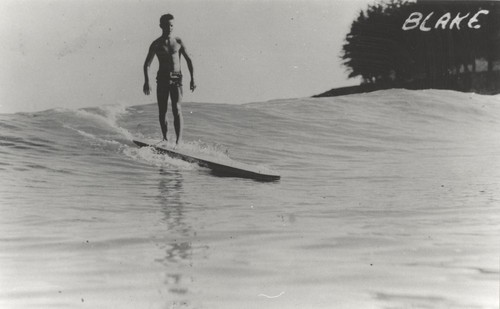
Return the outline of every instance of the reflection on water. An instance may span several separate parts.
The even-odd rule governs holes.
[[[173,298],[172,306],[188,306],[188,283],[193,280],[182,272],[182,268],[191,266],[192,254],[192,244],[190,240],[193,229],[185,220],[185,206],[182,201],[183,181],[182,175],[177,171],[166,170],[160,169],[160,175],[161,179],[158,186],[159,192],[158,199],[161,210],[164,216],[163,221],[166,227],[163,246],[165,247],[165,257],[156,261],[165,266],[165,283],[169,293]]]
[[[191,229],[184,221],[184,205],[181,199],[181,195],[183,188],[183,182],[182,175],[177,171],[166,171],[160,168],[160,175],[161,179],[158,186],[159,192],[158,199],[160,203],[161,209],[164,215],[163,221],[164,219],[168,232],[175,232],[183,236],[188,236]]]

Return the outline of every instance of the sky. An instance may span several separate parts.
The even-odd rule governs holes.
[[[1,0],[0,5],[0,113],[30,112],[56,108],[76,108],[118,104],[130,106],[157,102],[153,91],[149,97],[143,94],[143,65],[150,43],[160,36],[159,19],[162,14],[170,13],[175,16],[174,34],[182,38],[193,60],[197,89],[192,94],[189,90],[189,72],[183,60],[184,86],[184,101],[235,104],[287,98],[306,97],[337,87],[358,84],[358,80],[348,79],[346,69],[339,58],[344,40],[352,22],[373,0],[190,0]],[[155,58],[149,70],[153,89],[158,63]]]

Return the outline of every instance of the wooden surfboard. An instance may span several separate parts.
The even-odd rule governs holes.
[[[173,158],[180,159],[188,162],[197,164],[202,167],[210,169],[214,175],[229,177],[249,178],[264,181],[276,181],[280,179],[280,175],[266,171],[265,172],[254,166],[238,162],[234,162],[229,164],[216,162],[208,159],[204,159],[183,153],[178,150],[172,150],[159,147],[135,140],[132,141],[139,147],[150,147],[159,153],[168,155]]]

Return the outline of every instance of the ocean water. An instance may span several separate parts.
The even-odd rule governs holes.
[[[185,149],[223,160],[233,160],[278,171],[283,178],[275,183],[215,176],[205,169],[134,146],[130,139],[160,141],[156,104],[125,107],[114,105],[76,110],[56,109],[36,113],[0,114],[0,308],[382,308],[498,308],[500,273],[500,97],[433,90],[421,91],[391,90],[372,93],[320,99],[294,99],[239,105],[183,103]]]

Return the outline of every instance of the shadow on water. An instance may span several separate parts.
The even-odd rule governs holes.
[[[213,176],[223,178],[228,178],[243,179],[250,180],[255,182],[266,183],[272,182],[273,183],[279,183],[282,176],[276,175],[270,175],[262,174],[247,172],[243,171],[243,172],[228,171],[221,169],[211,169],[209,173]]]
[[[187,305],[188,284],[193,279],[184,275],[182,269],[191,265],[192,255],[192,245],[191,240],[193,232],[192,228],[185,220],[185,205],[182,200],[183,184],[183,179],[182,174],[176,171],[160,169],[159,173],[161,179],[158,186],[159,192],[158,199],[163,215],[162,221],[165,223],[166,229],[164,237],[165,257],[156,261],[165,266],[165,283],[168,289],[169,295],[173,296],[173,300],[172,306],[183,306]]]

